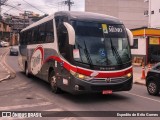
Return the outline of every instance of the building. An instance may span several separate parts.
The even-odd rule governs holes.
[[[142,27],[147,27],[148,25],[148,16],[147,18],[144,14],[144,11],[148,10],[149,3],[148,2],[144,2],[144,0],[85,0],[85,11],[89,12],[93,12],[105,14],[117,17],[118,18],[124,23],[126,27],[130,29]]]
[[[131,51],[133,58],[132,56],[133,60],[133,64],[138,65],[142,65],[144,62],[144,64],[160,62],[160,29],[150,28],[140,28],[136,29],[133,29],[131,30],[133,34],[134,40],[134,44],[135,45],[131,46]]]
[[[159,28],[160,30],[160,0],[145,0],[146,3],[150,5],[149,6],[148,11],[146,11],[146,16],[148,16],[148,20],[149,20],[148,26],[151,28]]]
[[[34,12],[28,11],[23,12],[25,13],[20,13],[19,16],[15,16],[7,14],[5,14],[7,18],[7,20],[10,24],[11,28],[11,35],[10,39],[11,37],[10,44],[13,45],[18,44],[18,35],[20,31],[24,28],[37,21],[41,19],[47,15],[40,16],[39,14],[35,14]]]
[[[7,41],[9,41],[10,37],[11,28],[9,24],[3,20],[0,20],[0,40]]]

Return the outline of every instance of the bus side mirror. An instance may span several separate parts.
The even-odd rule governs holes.
[[[127,28],[126,29],[128,35],[130,46],[133,46],[133,35],[131,31]]]
[[[66,28],[68,32],[69,40],[69,44],[71,45],[75,45],[75,30],[74,29],[69,23],[65,22],[63,23]]]

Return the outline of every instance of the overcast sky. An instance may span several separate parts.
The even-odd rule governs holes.
[[[46,13],[47,14],[51,14],[57,11],[59,11],[68,10],[68,6],[64,5],[64,2],[62,2],[67,0],[7,0],[6,5],[3,5],[2,8],[2,14],[5,13],[14,15],[18,15],[19,13],[23,13],[25,11],[32,11],[36,13],[40,13],[38,14],[42,15]],[[84,11],[84,0],[70,0],[74,2],[74,3],[71,8],[72,11]],[[16,8],[13,8],[14,6]],[[12,5],[13,7],[11,7]],[[30,4],[32,5],[29,5]],[[38,9],[40,10],[37,10]]]

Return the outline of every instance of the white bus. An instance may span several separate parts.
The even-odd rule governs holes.
[[[127,91],[131,89],[133,80],[131,54],[130,50],[130,46],[133,42],[132,37],[132,33],[127,29],[125,27],[121,21],[114,17],[109,16],[101,14],[86,12],[75,12],[61,11],[42,19],[39,21],[27,27],[20,32],[20,42],[19,49],[20,53],[19,58],[19,64],[20,66],[27,76],[33,75],[50,83],[52,91],[56,94],[62,90],[71,93],[75,94],[84,93],[95,93],[110,94],[116,91]]]

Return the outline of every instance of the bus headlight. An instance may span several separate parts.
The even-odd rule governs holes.
[[[132,76],[132,73],[129,73],[124,76],[124,77],[129,78]]]
[[[86,76],[82,74],[77,73],[71,70],[70,71],[70,72],[74,77],[85,80],[89,80],[93,78],[90,78],[92,77]]]

